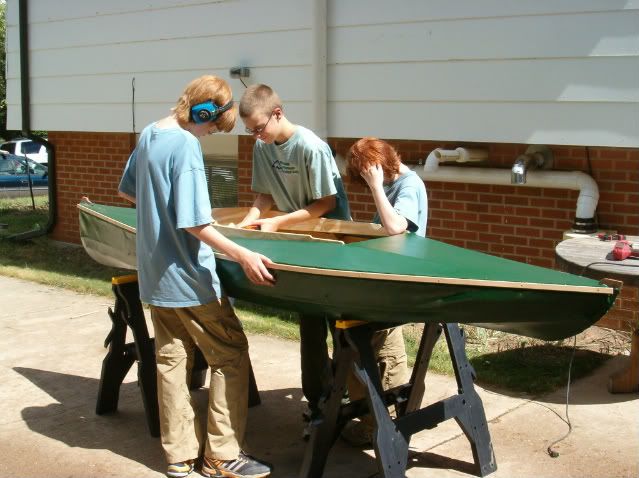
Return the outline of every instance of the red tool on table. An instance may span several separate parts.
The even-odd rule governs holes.
[[[612,251],[613,258],[616,260],[624,260],[630,257],[631,258],[639,259],[639,249],[635,248],[632,243],[626,240],[620,240],[616,242],[614,247]]]
[[[626,239],[626,236],[622,234],[612,233],[602,233],[597,235],[598,238],[602,241],[609,241],[613,240],[617,241]]]

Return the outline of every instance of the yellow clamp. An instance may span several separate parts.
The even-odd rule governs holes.
[[[347,329],[355,327],[366,324],[368,323],[366,321],[358,320],[336,320],[336,328],[341,329]]]
[[[112,285],[119,285],[127,283],[136,282],[137,280],[137,274],[131,274],[129,275],[128,275],[112,277]]]

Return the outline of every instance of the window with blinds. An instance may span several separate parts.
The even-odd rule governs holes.
[[[221,207],[236,207],[238,204],[237,163],[237,159],[233,158],[221,158],[217,157],[215,158],[205,159],[205,170],[211,204],[212,208]]]

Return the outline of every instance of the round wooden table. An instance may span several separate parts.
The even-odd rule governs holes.
[[[628,258],[622,261],[613,260],[612,251],[616,241],[603,241],[595,237],[580,237],[565,240],[556,245],[556,257],[558,267],[565,271],[599,280],[604,279],[611,279],[620,281],[627,286],[639,287],[639,259]],[[608,385],[609,392],[616,393],[639,392],[639,324],[634,324],[634,328],[631,345],[630,362],[627,368],[611,376]],[[628,236],[627,240],[632,243],[639,244],[639,236]]]

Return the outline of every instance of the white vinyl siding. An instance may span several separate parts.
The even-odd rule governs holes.
[[[597,145],[639,147],[639,0],[468,0],[446,1],[328,0],[328,136],[333,137],[358,137],[368,135],[397,139]],[[30,0],[32,129],[67,131],[132,131],[132,81],[135,76],[135,130],[167,113],[188,80],[209,72],[227,78],[230,67],[243,65],[251,67],[250,83],[263,82],[272,85],[284,99],[286,113],[292,121],[311,126],[312,4],[310,0],[154,1]],[[7,56],[9,128],[19,129],[21,124],[17,0],[8,0]],[[237,80],[229,80],[238,100],[244,86]]]

